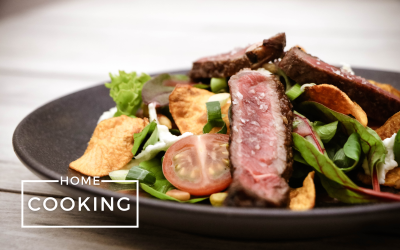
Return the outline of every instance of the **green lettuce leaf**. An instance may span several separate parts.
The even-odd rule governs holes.
[[[111,83],[106,83],[105,86],[110,89],[110,95],[116,103],[117,107],[117,111],[114,115],[115,118],[122,115],[126,115],[131,117],[135,117],[136,111],[140,108],[142,101],[142,88],[145,83],[151,78],[149,75],[142,73],[139,77],[136,72],[127,73],[124,71],[119,71],[119,75],[112,75],[110,72]]]
[[[162,161],[158,158],[154,158],[150,160],[139,163],[140,168],[147,170],[153,173],[156,178],[155,184],[151,186],[144,183],[140,183],[141,188],[146,192],[159,199],[164,200],[168,200],[175,201],[183,203],[194,203],[202,201],[209,198],[208,197],[204,197],[191,199],[187,201],[181,201],[174,198],[170,196],[166,195],[166,192],[175,188],[165,177],[162,170]]]
[[[339,121],[349,136],[353,133],[357,133],[360,137],[361,147],[363,152],[366,156],[368,161],[371,174],[373,173],[373,169],[376,169],[377,165],[384,162],[386,155],[386,149],[382,141],[376,133],[376,132],[369,128],[362,125],[356,120],[348,116],[334,111],[328,108],[321,104],[314,102],[303,102],[299,107],[303,114],[306,114],[310,119],[315,118],[319,120],[322,118],[327,122]]]

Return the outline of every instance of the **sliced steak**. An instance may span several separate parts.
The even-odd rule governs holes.
[[[269,39],[266,39],[262,42],[257,43],[244,48],[235,49],[227,53],[202,58],[194,62],[192,69],[189,75],[193,79],[219,77],[228,77],[235,74],[244,68],[250,68],[255,69],[260,67],[264,63],[278,58],[282,56],[284,48],[286,44],[286,38],[285,33],[280,33]]]
[[[262,207],[277,207],[286,206],[288,202],[289,187],[287,183],[292,171],[293,158],[292,151],[292,125],[293,119],[292,106],[285,94],[283,85],[277,77],[264,70],[253,71],[249,69],[245,69],[230,78],[229,83],[232,101],[231,131],[229,151],[232,170],[233,181],[228,191],[228,196],[224,203],[229,206]]]
[[[339,69],[322,61],[318,58],[310,55],[296,47],[292,47],[285,55],[279,64],[279,66],[285,73],[288,76],[300,84],[306,83],[329,84],[336,86],[344,92],[366,112],[367,116],[379,122],[383,123],[394,114],[400,111],[400,98],[384,90],[377,87],[370,83],[364,78],[350,74]]]

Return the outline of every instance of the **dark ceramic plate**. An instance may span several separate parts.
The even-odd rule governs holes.
[[[400,222],[400,203],[392,203],[331,207],[322,207],[303,212],[293,212],[286,209],[267,209],[235,208],[227,207],[217,208],[204,204],[183,204],[155,199],[147,197],[140,197],[140,221],[192,233],[229,238],[286,239],[318,237],[357,231],[367,228],[384,227],[389,224],[394,225]],[[13,140],[14,150],[19,158],[30,170],[43,179],[58,179],[62,176],[80,176],[80,174],[68,168],[69,163],[82,155],[93,132],[99,117],[102,113],[115,105],[109,95],[109,90],[102,85],[74,93],[44,105],[30,114],[19,124],[14,133]],[[80,185],[75,186],[55,185],[71,197],[95,196],[120,198],[127,195],[117,191],[121,186],[117,184],[110,184],[98,186]],[[355,69],[356,74],[380,82],[389,83],[400,89],[400,73],[361,69]],[[131,197],[131,208],[136,204],[136,197]],[[135,217],[134,212],[122,216]],[[185,73],[188,71],[181,71],[176,73]]]

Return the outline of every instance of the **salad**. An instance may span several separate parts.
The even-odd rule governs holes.
[[[400,168],[397,164],[400,160],[400,92],[391,86],[356,76],[349,65],[337,68],[309,55],[303,48],[296,46],[285,52],[286,38],[284,32],[268,39],[224,54],[202,58],[194,62],[189,75],[178,75],[164,74],[152,77],[144,73],[120,71],[117,75],[110,74],[111,81],[105,84],[116,105],[101,115],[87,148],[82,157],[70,163],[70,168],[89,176],[109,177],[120,184],[129,185],[123,180],[139,180],[141,191],[159,199],[184,203],[208,203],[214,206],[279,207],[295,210],[309,210],[324,201],[330,204],[352,204],[400,201]]]

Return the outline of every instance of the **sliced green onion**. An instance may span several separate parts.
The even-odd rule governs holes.
[[[126,180],[126,177],[129,171],[130,170],[117,170],[109,173],[109,177],[113,180]],[[114,183],[123,184],[136,184],[133,182],[126,182],[120,181],[122,182],[116,182]]]
[[[193,85],[195,87],[201,89],[206,89],[210,88],[210,85],[208,85],[200,83],[201,84],[197,84]]]
[[[295,100],[298,96],[299,96],[304,92],[301,90],[301,86],[298,84],[296,84],[292,87],[287,91],[286,90],[286,94],[291,101]]]
[[[278,67],[277,68],[277,74],[281,76],[285,79],[286,85],[286,90],[288,91],[292,86],[292,84],[286,74]]]
[[[227,92],[228,88],[228,87],[227,83],[226,78],[211,78],[210,87],[211,85],[211,90],[214,94],[215,93]]]
[[[152,185],[156,182],[156,178],[154,174],[153,173],[137,166],[130,169],[126,177],[126,180],[139,180],[139,181],[147,184]]]
[[[227,128],[225,123],[222,118],[221,113],[221,109],[220,102],[216,101],[212,102],[208,102],[206,103],[207,111],[207,123],[203,128],[203,133],[208,133],[215,127],[221,127],[221,129],[216,133],[222,134],[226,134],[227,132]]]
[[[210,96],[207,102],[219,101],[220,102],[220,106],[223,107],[227,102],[230,97],[230,94],[228,93],[221,93],[217,94]]]

